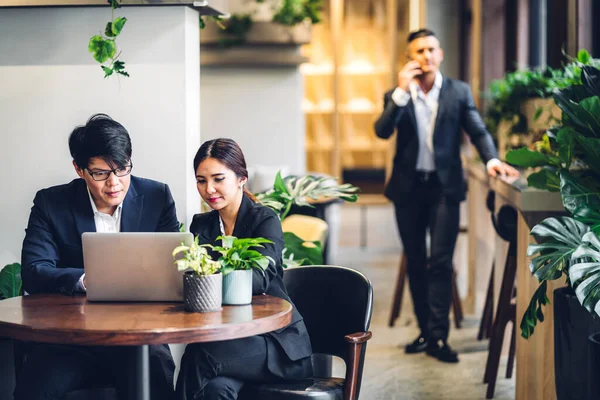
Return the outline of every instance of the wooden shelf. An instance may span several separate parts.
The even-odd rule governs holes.
[[[248,33],[244,44],[227,48],[221,47],[220,42],[227,37],[216,23],[207,20],[205,29],[200,32],[200,42],[201,46],[200,59],[201,66],[217,65],[222,66],[235,66],[239,65],[252,66],[264,66],[268,65],[279,66],[293,66],[300,65],[308,61],[308,58],[301,54],[300,46],[310,42],[312,30],[310,24],[299,24],[293,27],[289,27],[266,21],[260,21],[254,22],[252,28]]]
[[[394,145],[390,142],[377,140],[373,127],[374,120],[382,111],[383,94],[393,86],[396,79],[395,73],[398,50],[404,43],[399,43],[397,38],[404,37],[397,0],[372,0],[368,2],[361,0],[325,0],[323,26],[315,25],[313,32],[314,40],[303,47],[303,53],[310,56],[310,61],[299,68],[305,79],[305,110],[307,117],[307,170],[328,173],[341,177],[343,169],[364,168],[390,171]],[[319,107],[319,102],[330,99],[334,104],[325,108]],[[328,142],[321,141],[317,144],[313,141],[327,136]]]

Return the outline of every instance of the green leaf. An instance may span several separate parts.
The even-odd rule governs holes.
[[[96,35],[91,38],[89,43],[88,50],[92,53],[95,60],[102,64],[108,60],[114,57],[116,50],[114,41],[110,39],[106,40],[99,35]]]
[[[121,32],[124,26],[127,21],[127,18],[123,17],[116,17],[112,23],[112,30],[114,37],[118,36]]]
[[[580,157],[583,162],[600,173],[600,139],[596,138],[591,138],[585,137],[581,135],[574,135],[583,153]]]
[[[278,172],[275,179],[273,190],[284,193],[289,194],[288,189],[284,181],[281,176],[281,171],[278,171]]]
[[[537,121],[541,115],[543,113],[544,109],[543,107],[538,107],[536,110],[534,115],[533,118],[534,121]]]
[[[588,232],[583,238],[583,242],[579,247],[572,255],[572,264],[569,270],[569,276],[579,302],[590,312],[596,311],[597,315],[600,311],[600,241],[594,232]]]
[[[104,31],[105,36],[112,38],[113,38],[116,36],[113,32],[112,26],[112,22],[108,22],[105,28],[105,33]]]
[[[544,318],[542,307],[550,303],[546,293],[547,291],[547,282],[543,281],[534,294],[523,316],[520,324],[521,336],[526,339],[530,338],[538,321],[543,322]]]
[[[101,67],[105,74],[104,78],[106,78],[113,74],[114,70],[112,68],[104,66],[101,66]]]
[[[563,128],[557,132],[556,141],[559,147],[559,157],[562,163],[564,163],[567,170],[570,166],[573,158],[573,153],[576,141],[576,136],[580,136],[571,128]]]
[[[546,219],[539,224],[533,227],[530,234],[536,239],[536,243],[528,245],[527,252],[527,256],[530,257],[539,254],[530,260],[529,268],[531,272],[539,281],[552,280],[558,279],[564,272],[566,273],[570,264],[570,259],[571,255],[579,246],[585,233],[589,232],[590,228],[584,224],[569,217],[552,217]]]
[[[18,262],[4,266],[0,271],[0,298],[8,298],[15,297],[21,295],[22,286],[21,271],[21,266]]]
[[[589,64],[591,57],[588,51],[584,49],[580,49],[577,54],[577,60],[581,63],[585,64]]]
[[[539,171],[531,174],[527,177],[528,186],[540,189],[554,192],[558,192],[560,189],[560,179],[558,175],[558,171],[554,168],[546,167]]]
[[[121,6],[119,2],[123,0],[107,0],[108,4],[114,9],[120,8]]]
[[[511,164],[525,168],[542,166],[551,165],[560,165],[560,160],[553,156],[548,156],[539,152],[531,150],[527,147],[523,147],[516,150],[512,150],[507,153],[506,157],[506,161]]]
[[[563,170],[560,172],[561,186],[561,196],[565,209],[575,216],[578,214],[578,210],[584,207],[590,207],[596,209],[600,209],[600,193],[598,190],[598,181],[593,178],[578,177],[573,174]]]
[[[283,232],[285,247],[284,251],[288,254],[288,259],[291,255],[293,259],[302,260],[301,265],[319,265],[323,264],[323,252],[321,243],[318,241],[310,242],[312,241],[305,241],[293,233],[289,232]]]

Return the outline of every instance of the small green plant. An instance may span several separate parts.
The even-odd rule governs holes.
[[[218,273],[221,269],[221,265],[218,261],[214,261],[208,253],[204,246],[199,245],[197,236],[196,236],[192,245],[187,247],[184,243],[174,249],[171,256],[175,259],[174,263],[179,271],[184,271],[189,269],[199,276],[211,275]]]
[[[270,263],[275,263],[271,257],[263,255],[258,251],[251,248],[262,248],[264,243],[273,243],[272,241],[262,238],[238,238],[234,236],[219,236],[216,240],[222,240],[222,246],[214,246],[209,244],[201,245],[221,254],[218,260],[221,266],[221,270],[224,275],[237,270],[245,270],[256,269],[263,272],[267,269]]]
[[[7,265],[0,270],[0,299],[2,299],[20,296],[22,292],[21,265],[17,263]]]
[[[111,21],[108,22],[103,32],[98,35],[94,35],[89,41],[88,50],[93,56],[95,60],[101,64],[101,67],[105,74],[103,78],[107,78],[115,73],[124,76],[129,77],[129,73],[125,71],[125,62],[119,59],[121,53],[117,51],[116,40],[128,19],[124,17],[114,17],[114,10],[121,7],[120,0],[107,0],[111,7]]]

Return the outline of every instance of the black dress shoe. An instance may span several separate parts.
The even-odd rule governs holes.
[[[426,336],[420,335],[419,337],[405,347],[405,353],[409,354],[413,354],[423,352],[427,349],[429,341],[429,340]]]
[[[455,363],[459,362],[457,354],[445,341],[441,340],[430,340],[426,350],[427,354],[438,359],[440,361],[450,363]]]

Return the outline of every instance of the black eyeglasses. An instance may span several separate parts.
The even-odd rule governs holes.
[[[128,175],[131,173],[133,165],[130,163],[129,165],[110,170],[96,171],[90,171],[87,167],[86,169],[95,181],[104,181],[109,178],[111,173],[118,177],[123,177]]]

